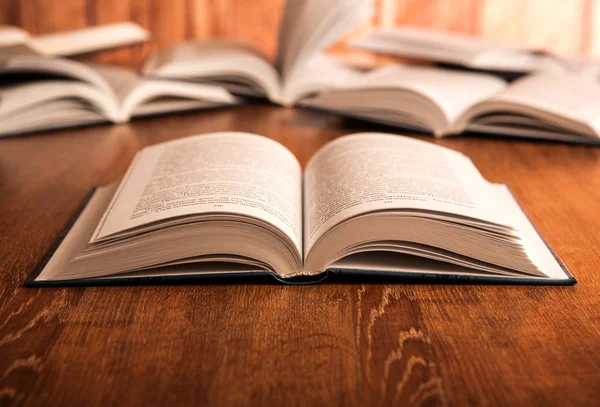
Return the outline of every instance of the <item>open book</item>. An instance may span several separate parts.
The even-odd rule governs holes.
[[[407,27],[373,28],[363,36],[351,41],[349,45],[353,47],[373,52],[403,57],[455,65],[478,70],[519,73],[540,72],[567,72],[573,70],[568,60],[552,54],[528,49],[516,46],[501,45],[485,39],[456,33],[423,28],[406,26]]]
[[[273,102],[285,105],[291,105],[302,97],[343,80],[349,70],[345,65],[331,59],[320,56],[321,52],[360,22],[367,19],[372,14],[372,8],[369,2],[364,0],[289,0],[286,4],[283,18],[280,25],[278,50],[274,67],[263,55],[250,46],[237,42],[224,40],[181,43],[150,56],[142,70],[147,75],[164,78],[211,82],[227,87],[231,91],[246,95],[267,97]]]
[[[394,65],[389,65],[367,74],[355,74],[354,78],[312,97],[304,99],[300,104],[304,106],[367,119],[411,129],[434,133],[438,137],[457,134],[467,131],[518,137],[536,138],[596,144],[600,141],[600,84],[578,75],[541,73],[528,76],[509,84],[498,78],[488,74],[447,70],[438,68]]]
[[[4,83],[0,88],[0,136],[44,129],[83,125],[98,122],[107,122],[120,123],[128,121],[131,117],[185,110],[235,104],[237,100],[225,89],[214,86],[144,78],[132,71],[126,69],[99,65],[90,65],[70,60],[57,58],[53,59],[33,56],[14,56],[0,63],[0,80]]]
[[[345,136],[325,145],[309,162],[304,172],[292,152],[271,139],[245,133],[226,132],[195,136],[148,147],[139,152],[123,178],[111,185],[97,189],[56,250],[52,251],[29,281],[30,285],[107,282],[148,277],[169,278],[243,274],[249,276],[269,273],[284,281],[293,281],[293,277],[322,278],[329,271],[340,273],[378,273],[400,276],[463,278],[485,281],[549,284],[571,284],[575,282],[545,244],[506,187],[486,182],[469,159],[457,152],[425,142],[399,136],[371,133]]]
[[[81,29],[32,37],[27,31],[17,27],[0,25],[0,59],[18,55],[34,55],[50,57],[63,56],[70,56],[144,42],[150,38],[149,32],[140,26],[132,22],[117,23],[90,27]]]

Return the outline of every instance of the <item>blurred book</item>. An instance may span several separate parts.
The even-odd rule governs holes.
[[[359,74],[353,79],[302,101],[302,106],[430,133],[440,137],[472,132],[514,137],[545,139],[596,144],[600,143],[600,84],[589,78],[575,74],[555,73],[542,73],[532,74],[509,84],[494,75],[429,67],[390,65],[366,74]]]
[[[264,56],[248,45],[224,39],[184,42],[151,55],[143,66],[142,75],[129,70],[45,56],[69,55],[116,44],[118,38],[121,44],[144,37],[130,25],[91,28],[76,32],[53,35],[33,40],[24,31],[6,27],[3,41],[5,56],[0,60],[0,135],[16,134],[50,128],[75,126],[97,122],[121,123],[137,116],[206,107],[237,104],[242,102],[228,92],[249,96],[265,97],[274,102],[290,106],[303,97],[317,93],[336,84],[353,79],[357,72],[342,62],[322,54],[323,50],[371,14],[372,8],[368,0],[332,0],[326,4],[318,0],[289,0],[286,4],[280,31],[279,50],[275,64],[271,64]],[[43,55],[38,55],[37,48],[44,49]]]
[[[356,48],[383,54],[453,65],[476,70],[515,73],[546,72],[566,72],[572,70],[571,64],[566,60],[558,56],[543,51],[527,49],[522,47],[501,45],[484,39],[450,32],[414,27],[394,27],[392,28],[374,28],[363,36],[350,42],[350,46]]]
[[[132,70],[96,64],[87,64],[63,58],[48,58],[22,55],[12,57],[0,62],[0,136],[17,134],[45,129],[79,126],[100,122],[123,123],[134,117],[178,111],[237,104],[240,102],[224,88],[210,85],[187,83],[142,77]]]
[[[279,45],[275,63],[271,64],[261,53],[246,44],[225,40],[184,42],[150,56],[142,71],[147,75],[164,78],[214,83],[224,86],[233,92],[251,96],[265,97],[275,103],[290,106],[305,96],[321,90],[336,83],[352,74],[350,68],[334,59],[320,56],[323,51],[361,22],[369,18],[373,11],[370,2],[365,0],[333,0],[325,2],[318,0],[289,0],[286,4],[279,34]]]
[[[17,55],[36,55],[48,57],[71,56],[134,44],[145,42],[150,38],[150,33],[139,25],[132,22],[123,22],[112,24],[102,25],[38,36],[32,36],[26,31],[17,27],[0,25],[0,58],[4,58]]]

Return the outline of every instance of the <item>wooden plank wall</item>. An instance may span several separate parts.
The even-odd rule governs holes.
[[[252,43],[272,58],[276,48],[277,29],[284,0],[61,0],[0,0],[0,24],[19,25],[34,34],[45,33],[125,20],[133,20],[155,33],[155,39],[151,44],[102,54],[96,57],[104,62],[112,62],[125,59],[141,60],[149,51],[188,38],[209,38],[219,36],[242,38]],[[377,11],[370,24],[386,26],[406,24],[437,28],[485,37],[502,42],[522,44],[574,55],[600,55],[600,29],[594,28],[594,22],[600,18],[596,0],[373,0]]]

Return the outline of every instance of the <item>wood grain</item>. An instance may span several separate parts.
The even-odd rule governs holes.
[[[146,145],[198,133],[226,130],[255,131],[285,144],[304,165],[320,146],[345,133],[388,129],[308,111],[253,105],[234,109],[191,113],[134,121],[128,125],[100,126],[0,140],[0,405],[28,406],[47,405],[386,405],[430,406],[451,405],[596,405],[600,383],[600,199],[600,148],[549,143],[469,138],[439,140],[419,137],[460,151],[471,157],[488,181],[508,183],[540,231],[580,281],[575,287],[498,286],[391,283],[361,280],[295,287],[266,284],[223,284],[28,289],[22,284],[91,187],[110,183],[124,172],[137,150]]]
[[[428,0],[426,1],[416,0],[390,2],[394,5],[389,12],[395,16],[393,23],[395,25],[412,25],[424,27],[434,27],[438,29],[474,35],[478,33],[478,12],[481,2],[478,0],[458,0],[450,2],[443,0]]]

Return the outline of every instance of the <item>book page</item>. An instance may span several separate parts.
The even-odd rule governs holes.
[[[485,74],[453,71],[436,68],[398,65],[389,65],[367,74],[363,75],[357,79],[347,83],[343,83],[335,88],[342,90],[381,89],[390,90],[401,90],[410,91],[425,96],[437,105],[450,125],[468,108],[498,93],[506,87],[506,82],[496,77]]]
[[[224,132],[186,138],[145,148],[135,158],[90,242],[96,241],[129,229],[182,216],[209,214],[225,214],[245,216],[266,221],[286,234],[302,254],[301,229],[302,222],[301,195],[301,167],[292,153],[280,144],[267,138],[246,133]]]
[[[286,96],[290,102],[294,102],[312,94],[314,94],[344,83],[349,83],[359,79],[362,73],[350,67],[343,62],[330,55],[318,55],[312,59],[300,73],[295,78],[294,83],[289,83],[286,89]]]
[[[19,55],[39,55],[30,45],[30,37],[28,32],[16,26],[0,25],[0,59],[4,59]]]
[[[134,89],[142,83],[142,80],[138,74],[131,70],[123,68],[97,64],[90,64],[90,67],[94,69],[104,80],[110,87],[119,104],[121,104]]]
[[[280,28],[276,67],[282,78],[282,82],[286,85],[294,80],[294,76],[300,73],[313,57],[319,54],[362,21],[366,21],[372,15],[372,8],[369,1],[361,0],[332,0],[328,1],[314,0],[289,0],[286,4]]]
[[[598,113],[600,109],[600,84],[594,82],[585,77],[574,74],[537,74],[522,79],[516,82],[484,103],[517,105],[530,108],[590,126],[596,134],[600,134],[600,117]]]
[[[11,46],[19,44],[23,44],[29,41],[30,37],[28,32],[19,27],[6,25],[0,25],[0,47]]]
[[[31,38],[30,43],[40,54],[48,56],[71,56],[111,48],[143,42],[147,41],[150,37],[150,33],[146,30],[137,24],[132,22],[123,22],[119,23],[109,24],[44,35]]]
[[[394,27],[392,28],[373,28],[366,35],[351,42],[351,46],[368,50],[407,57],[420,58],[428,60],[449,62],[464,65],[470,65],[471,61],[481,53],[502,48],[498,45],[480,38],[444,31],[414,27]]]
[[[510,227],[509,219],[505,219],[494,201],[490,185],[479,173],[470,160],[462,154],[430,143],[399,136],[374,133],[362,133],[343,137],[332,142],[318,152],[306,166],[304,188],[304,239],[305,255],[322,235],[334,226],[345,220],[358,215],[381,210],[410,209],[443,212],[460,216],[464,216]]]
[[[169,73],[183,72],[187,71],[187,74],[194,74],[190,67],[185,64],[201,64],[213,60],[221,60],[222,63],[227,63],[229,58],[244,58],[248,61],[252,58],[260,59],[264,64],[269,65],[265,56],[253,46],[239,41],[223,39],[217,39],[213,40],[203,40],[182,42],[154,53],[149,56],[145,62],[141,72],[146,74]]]
[[[279,100],[281,91],[279,74],[264,56],[256,48],[240,42],[228,40],[207,40],[203,41],[192,41],[180,43],[152,55],[147,59],[142,70],[143,74],[155,77],[193,81],[202,81],[221,84],[231,90],[246,89],[252,90],[259,94],[266,95],[273,100]]]
[[[103,117],[112,121],[118,114],[114,101],[96,88],[86,83],[55,80],[47,80],[28,84],[0,87],[0,123],[7,125],[12,121],[20,119],[25,127],[29,122],[42,120],[53,114],[67,113],[74,114],[74,110],[82,109],[95,114],[96,117]],[[35,112],[41,113],[40,107],[47,107],[46,113],[37,118]],[[64,102],[73,102],[67,107]],[[77,105],[79,109],[72,106]],[[94,107],[93,111],[90,106]]]
[[[353,47],[375,52],[417,59],[454,64],[479,69],[513,72],[530,72],[534,71],[557,72],[564,72],[566,67],[559,57],[522,48],[495,43],[480,37],[475,37],[447,31],[442,31],[418,27],[375,28],[362,37],[349,43]]]
[[[119,107],[119,113],[115,121],[120,122],[127,122],[134,114],[157,113],[178,110],[178,106],[185,110],[187,106],[205,106],[236,103],[236,99],[223,88],[204,84],[170,80],[141,77],[135,72],[127,69],[96,64],[92,66],[103,78],[110,87]]]
[[[85,82],[94,86],[108,95],[112,92],[112,87],[107,82],[103,75],[99,73],[97,68],[101,65],[90,65],[68,59],[58,58],[46,58],[38,56],[24,55],[17,55],[0,61],[0,76],[9,76],[13,75],[28,81],[33,81],[62,78],[77,81]]]
[[[134,116],[139,116],[162,113],[237,104],[240,102],[225,89],[221,87],[198,83],[190,83],[179,81],[145,79],[134,89],[130,92],[120,106],[120,118],[125,121]]]

